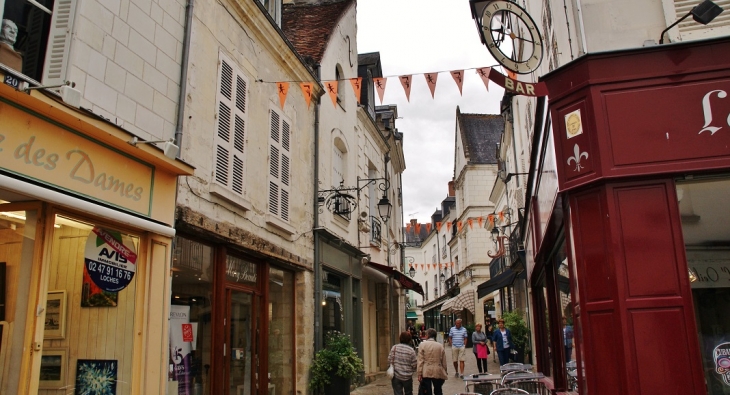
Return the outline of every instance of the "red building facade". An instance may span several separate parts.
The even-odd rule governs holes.
[[[528,204],[530,214],[525,228],[528,280],[531,286],[537,364],[559,392],[572,388],[569,361],[575,361],[577,380],[574,390],[583,394],[721,394],[730,389],[730,301],[730,214],[724,203],[730,195],[730,59],[730,38],[724,38],[619,51],[589,54],[543,77],[550,91],[547,109],[535,134]]]

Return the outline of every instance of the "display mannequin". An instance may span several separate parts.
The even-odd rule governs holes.
[[[22,58],[21,54],[14,50],[14,45],[17,37],[18,29],[16,24],[12,21],[7,19],[3,19],[0,31],[0,63],[17,71],[22,73]]]

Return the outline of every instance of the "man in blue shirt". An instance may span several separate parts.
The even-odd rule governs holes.
[[[462,377],[463,379],[466,352],[465,351],[466,340],[468,335],[466,328],[462,327],[462,320],[458,318],[455,322],[455,326],[450,329],[449,334],[449,344],[452,348],[452,359],[456,372],[454,377]]]

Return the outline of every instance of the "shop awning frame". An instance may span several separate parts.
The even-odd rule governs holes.
[[[393,278],[397,282],[404,288],[411,290],[424,296],[424,291],[421,285],[409,278],[404,274],[399,272],[395,268],[373,262],[368,262],[367,265]]]
[[[511,269],[507,269],[496,276],[485,282],[479,285],[477,290],[478,298],[482,298],[488,295],[496,290],[509,286],[513,283],[517,273]]]

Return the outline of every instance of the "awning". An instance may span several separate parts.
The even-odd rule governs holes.
[[[443,315],[448,315],[452,313],[451,307],[452,307],[455,298],[451,298],[446,301],[441,305],[440,314]]]
[[[406,319],[418,320],[418,316],[416,312],[413,312],[409,311],[407,312],[406,313]]]
[[[452,299],[453,303],[451,309],[454,312],[460,312],[465,309],[469,310],[473,314],[475,314],[475,306],[474,289],[464,290],[458,295]]]
[[[418,283],[409,278],[392,267],[372,262],[368,262],[367,265],[391,277],[404,288],[411,290],[418,293],[423,296],[424,292],[422,286]]]
[[[479,285],[477,290],[478,298],[484,297],[496,290],[503,288],[512,284],[516,275],[514,271],[510,269],[506,269],[505,271],[485,282]]]

